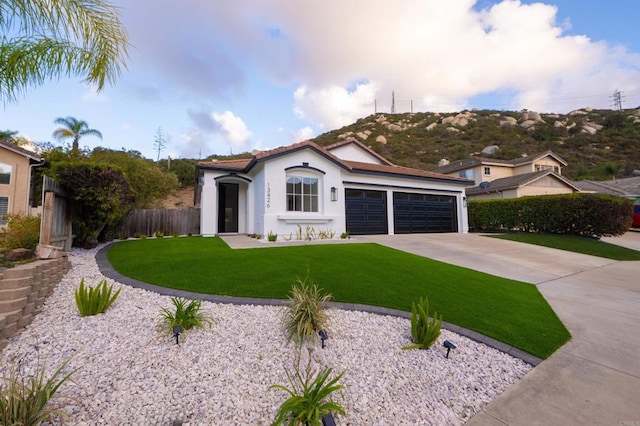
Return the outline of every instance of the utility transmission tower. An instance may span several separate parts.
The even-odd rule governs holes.
[[[612,97],[613,99],[613,106],[615,110],[621,111],[622,109],[622,102],[623,96],[621,92],[617,89],[615,89]]]
[[[159,127],[156,134],[154,141],[154,148],[158,151],[157,160],[159,163],[160,155],[161,151],[165,148],[166,144],[166,140],[164,136],[160,127]]]
[[[395,93],[396,92],[392,91],[392,99],[391,110],[391,114],[395,114]]]

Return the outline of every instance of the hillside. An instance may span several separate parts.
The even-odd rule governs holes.
[[[350,138],[355,138],[398,165],[430,170],[436,168],[440,159],[452,161],[466,158],[472,155],[505,159],[511,159],[548,150],[554,151],[569,163],[562,173],[572,179],[587,179],[600,180],[628,176],[640,172],[640,109],[617,111],[586,108],[563,114],[542,114],[531,111],[514,112],[483,110],[464,111],[459,113],[433,113],[375,114],[359,120],[351,125],[322,134],[312,140],[321,145],[327,145]]]

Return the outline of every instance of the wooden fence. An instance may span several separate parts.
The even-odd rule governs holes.
[[[200,208],[186,208],[184,209],[157,209],[133,210],[129,215],[121,228],[120,232],[128,237],[133,237],[139,235],[154,236],[157,232],[161,232],[168,237],[173,234],[186,235],[190,234],[195,235],[200,234]]]
[[[54,246],[66,251],[70,250],[72,243],[72,213],[70,203],[64,190],[56,180],[45,175],[43,178],[43,205],[41,221],[40,244],[47,246]]]

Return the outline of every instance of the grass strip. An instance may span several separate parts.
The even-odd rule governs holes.
[[[583,254],[591,255],[599,257],[622,261],[636,261],[640,260],[640,251],[634,250],[594,239],[579,236],[552,234],[536,233],[506,233],[508,234],[490,235],[490,237],[520,242],[553,248]]]
[[[374,305],[410,311],[412,302],[423,296],[428,296],[432,309],[443,314],[444,320],[492,337],[545,359],[570,338],[570,334],[535,286],[444,263],[375,244],[312,245],[231,250],[220,238],[185,237],[183,238],[132,240],[110,246],[107,255],[113,267],[122,274],[152,284],[189,291],[222,295],[285,299],[297,278],[304,278],[308,273],[319,286],[332,294],[334,301]]]

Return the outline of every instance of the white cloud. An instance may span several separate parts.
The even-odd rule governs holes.
[[[236,116],[230,111],[226,111],[222,114],[214,112],[211,116],[214,122],[218,126],[218,130],[228,143],[237,147],[244,148],[248,147],[248,141],[252,134],[248,129],[244,122],[241,118]]]
[[[306,141],[312,138],[314,134],[313,129],[308,126],[297,130],[293,133],[291,140],[291,143],[295,143],[299,142]]]
[[[157,0],[157,7],[149,9],[148,2],[127,2],[128,25],[136,39],[136,62],[154,76],[156,86],[177,88],[189,96],[204,96],[225,100],[234,95],[243,96],[251,77],[259,74],[261,81],[293,87],[293,112],[320,129],[335,128],[372,113],[376,101],[378,111],[390,111],[391,93],[395,92],[396,112],[421,111],[451,111],[474,106],[469,103],[471,98],[492,93],[504,93],[504,108],[541,110],[562,112],[582,106],[609,107],[609,96],[615,88],[625,91],[640,91],[640,55],[600,42],[592,42],[587,35],[566,35],[571,21],[558,22],[556,7],[550,4],[503,0],[483,9],[488,2],[472,0],[403,0],[400,6],[397,0],[353,0],[338,2],[274,0],[264,1],[208,2],[188,1],[175,8],[169,0]],[[242,120],[227,111],[214,117],[214,123],[229,142],[236,146],[246,146],[250,134]],[[168,26],[189,31],[165,31]]]

